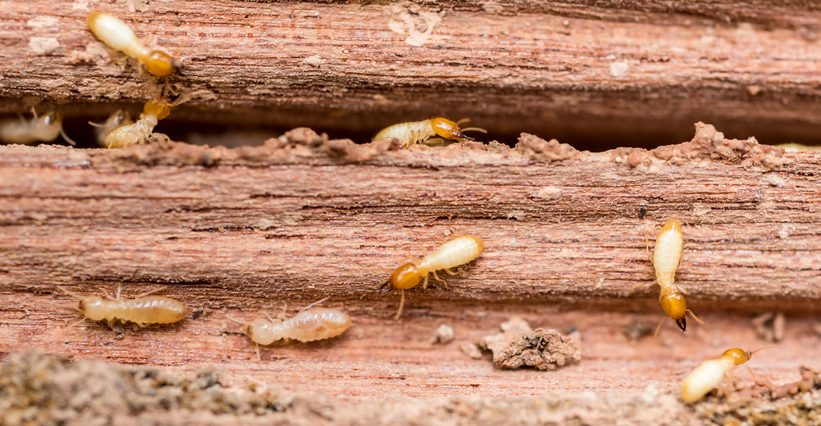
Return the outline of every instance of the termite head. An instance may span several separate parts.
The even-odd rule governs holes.
[[[269,321],[259,318],[258,318],[246,326],[246,333],[253,342],[263,345],[269,345],[278,339],[276,339],[273,332],[273,324]]]
[[[105,307],[105,302],[102,298],[95,296],[88,296],[79,300],[79,308],[85,317],[94,321],[99,321],[106,318],[107,309]]]
[[[409,262],[398,267],[392,274],[389,280],[385,285],[389,284],[393,288],[403,290],[412,288],[418,285],[422,280],[422,276],[415,264]]]
[[[171,104],[164,100],[159,99],[157,100],[150,100],[145,103],[143,111],[144,114],[148,114],[156,116],[160,120],[166,118],[170,114],[171,110]]]
[[[41,140],[46,140],[50,141],[55,139],[62,133],[62,118],[60,114],[56,112],[50,112],[46,114],[35,118],[35,122],[33,128]]]
[[[661,289],[659,299],[660,304],[667,316],[675,320],[676,323],[682,331],[686,331],[686,320],[685,316],[687,312],[686,302],[681,292],[673,286],[666,286]]]
[[[145,58],[144,64],[148,72],[157,77],[165,77],[173,73],[175,68],[173,63],[174,61],[172,56],[165,52],[160,50],[151,50]]]
[[[437,135],[447,140],[462,141],[472,141],[474,139],[464,134],[465,131],[479,131],[485,133],[487,132],[483,129],[473,127],[462,129],[458,123],[442,117],[438,117],[431,119],[431,127]]]
[[[733,359],[735,363],[735,365],[739,365],[743,364],[751,359],[753,353],[749,351],[745,351],[740,348],[732,348],[723,352],[721,357],[729,357]]]

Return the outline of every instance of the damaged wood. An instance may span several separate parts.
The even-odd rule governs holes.
[[[85,17],[92,8],[113,12],[133,24],[140,35],[150,35],[181,60],[181,73],[170,81],[181,91],[209,90],[212,95],[194,99],[174,112],[174,118],[235,125],[287,127],[296,124],[366,136],[391,123],[442,115],[456,119],[466,115],[499,137],[512,139],[523,130],[576,143],[598,140],[601,147],[612,147],[619,143],[647,144],[685,139],[694,120],[709,120],[737,138],[755,134],[761,141],[818,143],[820,90],[817,81],[819,10],[803,2],[693,2],[672,4],[660,1],[548,2],[537,1],[439,2],[247,2],[210,0],[205,2],[135,2],[143,7],[129,11],[123,3],[38,1],[9,3],[0,16],[0,43],[4,46],[0,68],[0,97],[6,111],[24,111],[31,105],[52,105],[69,114],[103,114],[125,105],[137,110],[146,98],[157,95],[161,83],[148,77],[133,63],[105,49],[85,27]]]

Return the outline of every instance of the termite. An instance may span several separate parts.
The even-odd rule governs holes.
[[[173,324],[184,320],[188,315],[188,307],[180,301],[167,297],[150,295],[165,288],[160,288],[146,292],[129,299],[121,298],[121,286],[117,287],[116,297],[83,296],[69,291],[62,287],[58,286],[60,290],[73,297],[79,301],[79,310],[86,319],[94,321],[106,321],[110,328],[118,322],[123,323],[133,323],[140,327],[151,325]]]
[[[338,309],[319,307],[314,306],[325,301],[325,298],[304,308],[292,317],[278,322],[266,314],[267,319],[257,318],[248,323],[229,317],[227,319],[245,325],[244,333],[256,344],[266,346],[281,340],[293,340],[305,343],[333,338],[342,334],[350,328],[352,321],[350,315]]]
[[[661,307],[668,317],[673,319],[682,331],[686,331],[686,314],[688,313],[698,322],[703,323],[692,311],[687,308],[683,292],[675,283],[675,275],[680,265],[683,251],[683,233],[681,223],[675,219],[670,219],[663,226],[657,235],[652,259],[656,277],[656,283],[660,286],[659,301]],[[656,328],[656,334],[661,325]]]
[[[98,39],[113,49],[120,51],[144,65],[149,73],[158,77],[165,77],[174,72],[174,62],[171,55],[161,50],[147,48],[137,36],[129,25],[111,14],[97,11],[92,11],[87,18],[87,23],[90,29]]]
[[[479,257],[485,248],[483,242],[479,237],[468,235],[462,235],[454,238],[446,242],[417,262],[407,262],[396,268],[390,277],[379,289],[383,289],[389,285],[391,289],[398,289],[401,293],[399,307],[394,319],[399,319],[403,311],[405,300],[405,290],[411,289],[422,283],[423,290],[428,287],[429,274],[432,274],[437,281],[444,282],[437,274],[438,270],[443,270],[452,275],[455,274],[451,269],[471,262]]]
[[[470,141],[474,139],[464,134],[464,132],[471,131],[475,131],[486,133],[488,132],[484,129],[476,127],[460,128],[460,124],[467,122],[469,119],[463,119],[456,122],[450,120],[442,117],[413,122],[405,122],[392,125],[381,130],[372,140],[393,139],[397,139],[401,144],[403,148],[419,143],[424,143],[443,142],[444,140],[457,141]]]
[[[124,124],[106,133],[103,139],[102,144],[108,148],[119,148],[146,143],[153,131],[154,127],[158,124],[159,120],[166,118],[170,113],[172,104],[164,100],[150,100],[145,103],[143,111],[138,120],[131,124]]]
[[[71,145],[77,145],[74,141],[66,135],[63,129],[61,115],[56,112],[51,112],[39,117],[33,107],[31,111],[33,116],[32,120],[27,120],[21,116],[17,119],[10,118],[0,121],[0,141],[10,144],[30,144],[38,142],[50,142],[61,136]]]
[[[131,116],[128,112],[122,110],[118,110],[113,113],[102,123],[88,122],[91,126],[95,127],[94,131],[99,145],[105,147],[105,137],[113,130],[122,126],[133,124],[134,122]]]
[[[682,382],[681,386],[680,397],[685,403],[692,403],[699,400],[718,385],[722,381],[723,377],[727,374],[735,367],[745,363],[751,359],[752,355],[759,351],[770,347],[759,348],[755,351],[745,351],[740,348],[732,348],[724,351],[720,357],[716,359],[711,359],[703,362],[688,374]]]

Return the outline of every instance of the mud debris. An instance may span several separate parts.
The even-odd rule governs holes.
[[[478,344],[481,349],[491,352],[494,364],[497,368],[506,369],[531,368],[543,371],[554,370],[581,360],[580,337],[579,332],[574,332],[569,335],[564,335],[556,330],[539,328],[533,330],[526,321],[515,316],[500,326],[502,332],[484,337]]]
[[[547,141],[537,136],[525,133],[521,133],[518,142],[513,149],[527,157],[533,161],[541,161],[552,162],[576,159],[582,154],[569,144],[560,143],[554,139]]]
[[[431,344],[437,344],[446,345],[454,340],[454,331],[452,327],[446,324],[442,324],[435,330],[433,336],[431,340]]]

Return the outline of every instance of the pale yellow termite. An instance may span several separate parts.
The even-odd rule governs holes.
[[[143,293],[133,298],[127,299],[121,298],[120,289],[118,285],[115,298],[108,297],[104,298],[97,296],[84,296],[73,293],[61,287],[59,289],[79,301],[79,310],[85,318],[94,321],[106,321],[111,328],[116,322],[127,323],[133,323],[140,327],[177,323],[185,319],[188,315],[188,307],[180,301],[171,298],[160,296],[150,296],[150,294],[163,290],[163,288],[157,289]]]
[[[174,62],[171,55],[161,50],[147,48],[137,36],[129,25],[111,14],[93,10],[87,17],[87,23],[90,29],[98,39],[113,49],[120,51],[143,64],[149,73],[159,77],[165,77],[174,72]]]
[[[751,359],[753,354],[765,348],[761,348],[755,351],[745,351],[740,348],[732,348],[723,352],[719,358],[705,361],[698,366],[687,375],[681,384],[680,397],[685,403],[692,403],[699,400],[718,385],[726,374],[736,366],[743,364]]]
[[[294,340],[304,343],[334,338],[342,334],[350,328],[352,321],[350,315],[338,309],[319,307],[314,306],[326,300],[324,299],[305,307],[292,317],[281,321],[277,321],[267,315],[267,319],[257,318],[250,323],[246,323],[231,317],[226,317],[232,321],[245,325],[244,333],[257,345],[270,345],[278,341]]]
[[[433,274],[434,278],[439,281],[444,282],[436,273],[436,271],[443,270],[453,275],[451,269],[468,263],[478,258],[484,250],[484,243],[479,237],[468,235],[463,235],[454,238],[446,242],[417,262],[410,262],[403,264],[394,270],[389,280],[380,287],[381,290],[390,285],[391,289],[398,289],[401,293],[399,307],[394,319],[399,319],[402,314],[405,301],[405,290],[413,288],[422,283],[422,289],[427,288],[428,284],[429,274]]]
[[[108,148],[122,148],[147,142],[159,120],[166,118],[170,113],[172,104],[164,100],[151,100],[145,103],[143,111],[138,120],[131,124],[125,124],[111,130],[105,134],[102,144]]]
[[[821,152],[821,145],[811,146],[813,145],[806,145],[795,143],[786,143],[784,144],[780,144],[775,146],[782,148],[787,152],[794,153],[819,152]]]
[[[122,126],[133,124],[134,122],[131,116],[128,112],[122,110],[118,110],[113,113],[102,123],[89,122],[89,124],[95,128],[94,130],[97,141],[99,145],[106,147],[105,138],[111,131]]]
[[[653,265],[655,270],[656,282],[660,286],[659,302],[666,315],[674,320],[682,331],[686,331],[686,314],[688,313],[699,322],[702,322],[687,308],[683,293],[675,283],[675,275],[680,265],[683,251],[683,233],[681,223],[675,219],[670,219],[663,226],[657,235],[653,257]]]
[[[413,122],[405,122],[392,125],[381,130],[372,140],[393,139],[397,139],[401,144],[403,148],[419,143],[429,143],[435,141],[441,142],[445,140],[458,141],[474,140],[463,133],[469,131],[478,131],[484,133],[488,133],[484,129],[473,127],[461,129],[459,125],[469,120],[464,119],[457,122],[441,117],[435,118]]]
[[[22,116],[17,119],[11,118],[0,120],[0,141],[10,144],[30,144],[38,142],[51,142],[61,135],[70,145],[75,145],[75,142],[67,136],[62,127],[62,118],[60,114],[56,112],[50,112],[42,116],[38,116],[32,107],[32,111],[33,118],[29,120],[24,119]]]

